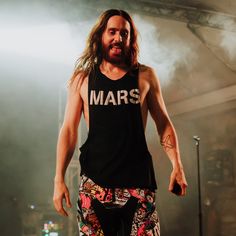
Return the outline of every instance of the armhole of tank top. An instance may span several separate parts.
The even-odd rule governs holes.
[[[137,86],[139,85],[138,82],[139,82],[140,72],[140,67],[138,66],[136,70],[137,78]],[[138,88],[139,88],[140,87],[138,87]]]
[[[89,123],[88,138],[89,138],[91,127],[91,118],[90,114],[91,114],[90,97],[90,92],[92,87],[92,83],[96,73],[97,67],[96,69],[96,64],[95,67],[93,71],[89,73],[91,74],[88,75],[88,92],[87,90],[88,98],[88,107],[89,119]]]
[[[139,105],[140,116],[141,122],[141,126],[143,131],[144,139],[146,147],[146,149],[149,153],[148,145],[146,137],[145,132],[143,121],[141,106],[141,102]],[[136,71],[137,81],[137,86],[139,90],[139,86],[140,72],[140,63],[136,70],[135,73]],[[147,120],[148,118],[148,113],[147,115]]]
[[[88,92],[87,90],[88,96],[88,108],[89,118],[89,122],[88,137],[89,137],[90,130],[91,126],[91,120],[90,113],[91,115],[90,109],[91,111],[90,104],[90,97],[91,83],[91,72],[88,76]]]
[[[91,120],[90,113],[91,115],[90,108],[90,96],[91,82],[91,72],[88,76],[88,89],[87,93],[88,97],[88,112],[89,116],[88,114],[89,120],[88,124],[89,123],[88,135],[87,139],[88,139],[90,135],[91,124]]]

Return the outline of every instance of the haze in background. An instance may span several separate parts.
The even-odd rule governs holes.
[[[82,8],[68,1],[53,2],[45,1],[28,1],[12,1],[0,3],[0,104],[1,108],[0,127],[1,159],[0,163],[1,203],[1,219],[0,232],[7,232],[6,226],[14,221],[18,222],[16,211],[17,204],[26,207],[32,204],[36,205],[51,203],[53,192],[53,180],[55,168],[56,146],[58,131],[59,94],[63,97],[63,105],[66,98],[66,83],[72,74],[75,61],[83,50],[88,33],[95,22],[100,12]],[[163,88],[167,87],[175,77],[176,70],[181,67],[186,67],[190,74],[192,69],[197,66],[196,61],[198,57],[193,44],[178,36],[171,37],[173,29],[166,29],[165,35],[158,25],[153,25],[150,19],[135,14],[133,16],[140,34],[140,62],[154,67],[160,79]],[[166,189],[170,171],[167,158],[164,160],[159,157],[155,164],[161,168],[159,173],[165,172],[164,176],[159,178],[160,185],[164,188],[160,190],[159,200],[164,204],[169,195]],[[150,146],[155,151],[158,139],[156,130],[152,123],[148,128],[148,139],[151,140]],[[236,49],[229,35],[222,38],[222,44],[228,51],[232,58],[236,55],[231,51]],[[190,125],[186,125],[185,129],[181,130],[179,136],[183,137],[181,142],[191,138],[196,129]],[[191,209],[196,207],[196,196],[190,195],[185,203],[180,203],[180,199],[174,199],[175,204],[184,204],[186,213],[189,203]],[[188,157],[185,168],[188,172],[196,163],[195,157]],[[178,216],[178,210],[172,204],[173,212],[168,212],[168,221],[175,220]],[[165,227],[167,219],[164,210],[159,212],[163,219],[163,232],[167,231]],[[190,183],[196,184],[196,173],[192,173],[188,179]],[[194,147],[189,147],[188,152],[195,156]],[[190,216],[197,221],[197,215]],[[169,167],[163,170],[162,165]]]

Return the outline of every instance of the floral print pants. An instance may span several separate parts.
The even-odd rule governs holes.
[[[79,190],[77,205],[78,216],[77,216],[80,236],[90,235],[91,236],[115,236],[119,235],[126,236],[160,236],[160,228],[159,219],[155,204],[155,192],[148,189],[134,188],[117,188],[113,189],[109,188],[103,188],[96,184],[89,178],[82,174]]]

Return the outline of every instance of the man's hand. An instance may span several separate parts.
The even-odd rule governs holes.
[[[54,205],[58,213],[59,213],[64,216],[68,216],[68,214],[63,207],[63,199],[65,199],[67,207],[71,208],[70,207],[72,206],[70,200],[69,192],[67,187],[63,181],[55,181],[54,184],[54,194],[53,199]]]
[[[186,194],[186,189],[188,185],[187,183],[183,169],[184,168],[174,168],[171,174],[170,178],[169,191],[174,193],[179,196],[185,196]]]

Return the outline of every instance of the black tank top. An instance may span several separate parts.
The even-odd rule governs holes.
[[[140,104],[140,98],[138,84],[138,69],[128,72],[121,78],[117,80],[112,80],[103,74],[97,65],[94,73],[89,75],[88,86],[89,118],[89,132],[86,142],[80,147],[81,155],[80,153],[81,175],[84,174],[90,178],[97,184],[103,187],[110,188],[130,188],[134,187],[157,189],[153,166],[152,159],[147,147],[142,120]]]

